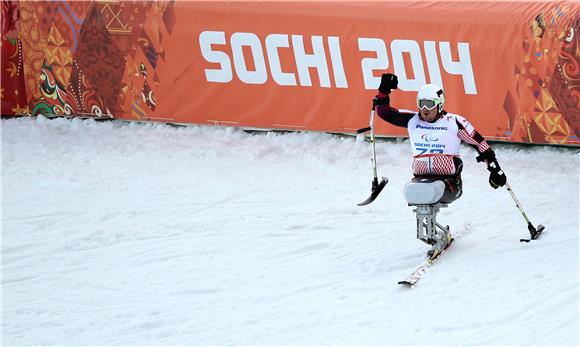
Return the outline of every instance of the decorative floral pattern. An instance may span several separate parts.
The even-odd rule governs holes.
[[[525,52],[524,61],[514,67],[514,88],[507,91],[503,106],[508,116],[510,132],[506,134],[513,140],[535,143],[562,143],[577,142],[580,135],[580,78],[579,74],[580,54],[580,19],[570,4],[554,4],[549,11],[539,13],[532,19],[523,36],[522,46]],[[570,18],[567,23],[563,18]]]
[[[124,57],[113,42],[97,9],[93,8],[90,12],[83,25],[81,32],[78,51],[76,55],[79,67],[82,69],[83,75],[87,78],[98,93],[103,102],[103,110],[107,113],[115,113],[117,106],[117,99],[119,92],[125,61]]]
[[[1,1],[2,30],[1,47],[0,68],[2,72],[1,77],[0,95],[1,101],[1,115],[15,115],[28,114],[29,110],[27,104],[26,89],[24,83],[24,76],[22,46],[22,42],[18,37],[18,33],[20,25],[20,15],[19,8],[15,2]]]

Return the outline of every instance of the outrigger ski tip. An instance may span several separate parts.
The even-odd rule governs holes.
[[[371,194],[368,199],[362,202],[357,204],[359,206],[364,206],[369,204],[373,202],[377,197],[386,185],[388,182],[388,178],[384,177],[382,177],[380,184],[376,178],[372,181]]]
[[[530,232],[530,236],[532,236],[528,239],[520,239],[521,242],[529,242],[532,240],[536,240],[543,231],[546,228],[542,225],[538,225],[537,229],[532,226],[531,221],[528,225],[528,229]]]

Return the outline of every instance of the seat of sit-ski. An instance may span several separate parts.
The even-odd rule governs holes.
[[[445,192],[445,183],[441,180],[430,178],[423,178],[419,179],[415,179],[404,185],[404,196],[409,205],[432,205],[440,202]]]

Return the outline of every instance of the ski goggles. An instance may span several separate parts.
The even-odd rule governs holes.
[[[419,99],[417,102],[419,109],[433,110],[438,104],[435,100],[425,99]]]

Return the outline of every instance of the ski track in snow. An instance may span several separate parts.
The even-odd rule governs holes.
[[[528,236],[525,222],[505,189],[493,190],[487,183],[488,173],[483,164],[476,163],[474,149],[462,146],[464,196],[439,213],[438,221],[464,233],[412,289],[396,285],[422,261],[427,246],[415,239],[414,214],[403,198],[402,187],[411,177],[411,152],[407,141],[377,141],[378,172],[391,180],[376,201],[366,207],[355,206],[370,194],[371,174],[368,142],[321,133],[251,134],[231,128],[196,126],[177,128],[166,125],[37,118],[2,120],[2,337],[5,345],[486,345],[578,345],[579,153],[578,149],[494,144],[495,151],[512,187],[533,223],[547,226],[540,239],[524,245],[518,239]]]

